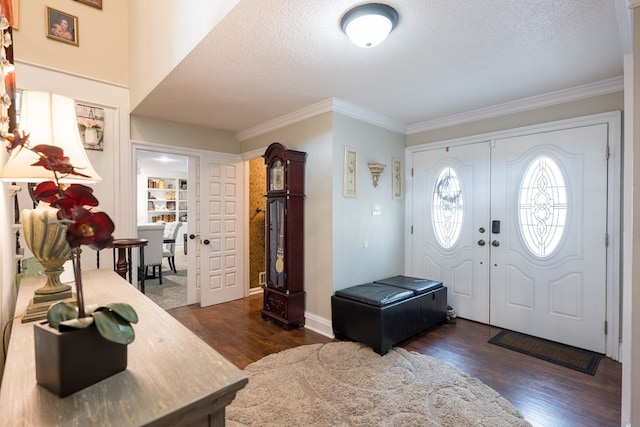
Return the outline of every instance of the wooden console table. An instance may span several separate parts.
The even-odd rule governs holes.
[[[59,398],[36,383],[33,332],[33,323],[21,323],[21,317],[35,289],[41,286],[45,279],[41,277],[23,278],[21,282],[12,329],[0,392],[0,425],[41,426],[45,425],[70,426],[104,425],[123,426],[169,426],[184,425],[223,426],[225,422],[225,407],[234,399],[236,392],[245,386],[248,380],[246,374],[228,361],[189,330],[114,272],[105,269],[82,272],[86,304],[103,304],[114,302],[127,302],[135,308],[140,320],[134,327],[136,339],[128,348],[128,366],[126,370],[65,398]]]

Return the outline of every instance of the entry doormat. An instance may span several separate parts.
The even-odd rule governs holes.
[[[601,359],[602,355],[594,352],[536,337],[508,330],[504,330],[487,341],[490,343],[544,360],[572,369],[592,375],[595,375],[599,363]]]

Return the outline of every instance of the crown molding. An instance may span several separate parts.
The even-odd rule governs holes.
[[[611,93],[624,90],[623,77],[622,76],[598,82],[527,98],[461,113],[419,123],[413,125],[409,125],[407,134],[413,134],[462,124],[501,116],[534,109]]]
[[[327,99],[291,113],[284,115],[251,128],[239,132],[235,135],[238,141],[243,141],[281,128],[301,121],[310,118],[332,111],[332,99]]]
[[[385,129],[404,134],[407,132],[407,125],[404,123],[399,121],[365,109],[338,99],[334,97],[333,102],[333,112],[339,113],[352,118],[368,123],[372,124]]]
[[[392,131],[408,135],[516,113],[615,92],[622,91],[624,87],[622,76],[593,83],[505,103],[409,125],[399,121],[365,109],[336,98],[330,98],[248,129],[237,133],[236,137],[238,141],[243,141],[328,112],[335,112]],[[640,0],[636,0],[640,5]]]
[[[627,7],[630,8],[634,8],[640,6],[640,0],[627,0]]]
[[[346,102],[336,98],[329,98],[294,112],[282,116],[259,125],[237,133],[236,137],[240,142],[281,128],[328,112],[334,112],[399,133],[406,134],[407,129],[407,125],[399,121],[384,116]]]

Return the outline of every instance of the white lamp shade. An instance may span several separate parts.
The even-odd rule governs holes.
[[[91,164],[83,146],[78,127],[74,100],[70,98],[45,92],[29,91],[23,91],[22,96],[19,128],[22,133],[29,134],[29,146],[33,147],[40,144],[58,146],[64,150],[64,154],[77,171],[91,178],[71,175],[61,181],[63,182],[79,182],[86,183],[97,182],[102,180]],[[20,182],[37,182],[45,180],[53,180],[53,172],[48,170],[41,166],[30,166],[38,161],[38,156],[30,150],[15,148],[12,152],[5,166],[0,171],[0,180]]]

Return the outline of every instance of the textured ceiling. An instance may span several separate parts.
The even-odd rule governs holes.
[[[626,38],[624,25],[628,15],[624,0],[388,0],[401,16],[398,25],[383,44],[371,49],[359,48],[350,43],[340,28],[340,17],[359,0],[242,0],[211,32],[134,110],[134,114],[236,132],[241,132],[327,99],[337,99],[409,126],[456,114],[622,76]]]

